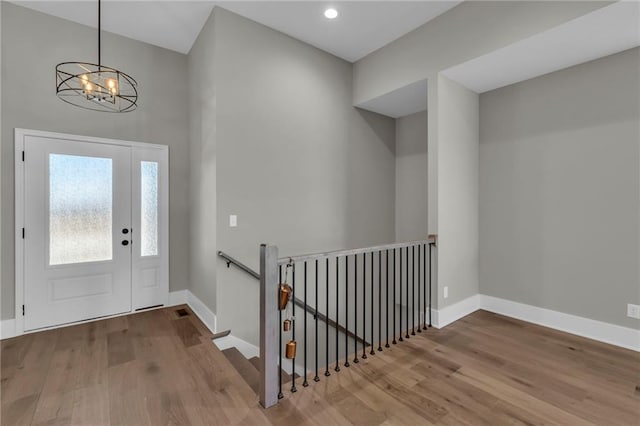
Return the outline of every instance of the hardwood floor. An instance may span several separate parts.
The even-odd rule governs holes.
[[[482,311],[477,312],[442,330],[431,329],[343,370],[303,389],[298,378],[298,393],[285,392],[285,398],[274,408],[262,411],[257,402],[257,396],[210,340],[212,335],[186,306],[152,311],[23,336],[2,341],[2,418],[2,425],[56,424],[95,425],[188,425],[272,424],[279,425],[444,425],[561,424],[640,425],[640,354]],[[179,317],[177,309],[185,309],[190,315]]]
[[[640,353],[630,351],[483,311],[479,311],[441,330],[431,329],[360,363],[358,367],[342,368],[341,372],[292,396],[288,393],[279,406],[267,412],[269,419],[278,424],[314,423],[319,424],[395,425],[510,425],[514,424],[603,425],[640,425]]]
[[[1,375],[2,425],[56,424],[61,425],[197,425],[264,424],[269,423],[258,404],[256,395],[244,382],[222,354],[211,342],[212,335],[186,305],[141,313],[32,334],[2,341],[2,368]],[[179,317],[177,309],[185,309],[190,315]]]

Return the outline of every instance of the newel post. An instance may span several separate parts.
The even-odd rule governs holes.
[[[278,400],[278,371],[279,367],[278,350],[278,333],[279,329],[278,312],[278,247],[262,244],[260,248],[260,382],[259,397],[260,403],[264,408],[268,408],[276,404]]]

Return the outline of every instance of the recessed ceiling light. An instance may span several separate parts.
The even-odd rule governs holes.
[[[335,19],[338,15],[338,13],[336,9],[332,8],[329,8],[325,10],[324,15],[327,19]]]

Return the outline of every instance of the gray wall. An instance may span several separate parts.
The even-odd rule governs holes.
[[[443,76],[438,77],[438,95],[439,158],[438,203],[438,228],[440,235],[437,252],[438,256],[437,276],[440,290],[447,285],[449,289],[448,299],[444,299],[443,291],[438,293],[438,308],[446,306],[478,294],[479,286],[479,266],[478,261],[479,241],[478,217],[479,189],[478,181],[479,171],[479,96],[474,92]]]
[[[394,187],[395,165],[394,146],[395,124],[393,119],[352,108],[352,68],[351,64],[287,36],[217,7],[207,26],[213,26],[213,44],[194,51],[192,55],[204,56],[206,50],[213,49],[214,100],[202,100],[215,104],[215,114],[204,114],[202,128],[215,128],[215,155],[193,165],[207,171],[215,170],[216,222],[195,224],[194,233],[216,234],[216,246],[258,270],[258,245],[265,242],[278,245],[283,255],[390,242],[394,240]],[[254,343],[258,342],[258,283],[236,269],[228,269],[219,260],[217,272],[217,301],[216,311],[219,329],[231,328],[234,335]],[[229,214],[238,214],[238,228],[228,228]],[[203,200],[193,199],[195,207],[205,211],[198,204]]]
[[[15,127],[163,144],[170,146],[170,241],[170,287],[172,291],[187,288],[189,272],[188,265],[188,155],[187,86],[184,78],[187,70],[187,56],[118,36],[105,33],[103,37],[103,63],[125,70],[139,81],[140,106],[135,112],[124,114],[107,114],[87,111],[68,105],[55,97],[55,64],[70,60],[96,61],[96,30],[1,1],[2,14],[2,132],[1,136],[2,164],[1,186],[2,190],[2,319],[14,318],[14,198],[13,131]]]
[[[639,249],[640,193],[639,157],[640,131],[640,49],[637,48],[483,94],[480,98],[480,230],[480,291],[485,294],[629,327],[638,327],[638,320],[626,318],[626,303],[640,303]]]
[[[0,294],[0,298],[4,299],[2,287],[3,278],[3,267],[2,254],[3,250],[2,245],[3,238],[2,221],[4,211],[2,207],[3,199],[2,195],[0,193]],[[2,128],[2,104],[1,99],[3,86],[1,77],[3,64],[1,52],[3,40],[2,33],[2,7],[0,4],[0,140],[1,142]],[[0,190],[2,187],[2,169],[3,157],[1,148],[2,144],[0,142]],[[3,305],[4,305],[0,300],[0,320],[5,319]],[[6,317],[10,318],[13,314],[15,302],[11,308],[11,314],[7,312]]]
[[[450,182],[467,180],[467,172],[462,166],[446,170],[439,153],[445,149],[440,133],[440,105],[457,100],[439,99],[450,94],[441,92],[439,71],[502,47],[585,14],[610,3],[586,1],[568,2],[506,1],[475,1],[463,3],[395,41],[354,63],[354,104],[360,104],[389,92],[426,78],[428,82],[428,213],[429,233],[439,233],[441,247],[449,246],[448,250],[436,250],[439,262],[450,265],[456,262],[457,253],[465,253],[466,259],[457,267],[468,269],[455,272],[450,268],[445,269],[444,276],[436,275],[447,281],[437,281],[437,308],[442,308],[456,300],[453,296],[444,301],[441,294],[443,286],[455,286],[461,289],[459,295],[467,294],[469,290],[477,286],[477,263],[470,260],[478,257],[478,253],[467,253],[469,241],[456,234],[458,229],[463,229],[477,221],[477,210],[465,212],[448,209],[457,205],[453,202],[440,207],[440,201]],[[439,221],[444,216],[449,224],[446,228],[441,228]],[[452,169],[462,173],[456,177],[452,176]],[[439,182],[443,177],[450,181],[445,183]],[[460,219],[458,223],[450,223],[454,218]],[[470,278],[469,282],[459,281],[466,277]],[[449,282],[447,269],[451,270]],[[466,244],[457,248],[456,244]]]
[[[466,1],[393,42],[361,59],[354,64],[354,104],[360,104],[386,93],[425,78],[434,78],[436,73],[450,67],[501,48],[520,40],[571,20],[611,3],[588,1]],[[430,83],[429,96],[434,94]]]
[[[396,134],[395,139],[396,143],[395,200],[396,205],[395,212],[395,233],[396,241],[408,241],[426,238],[428,233],[428,216],[427,195],[428,169],[427,146],[427,112],[424,111],[396,119]]]
[[[216,275],[217,271],[216,236],[216,109],[214,16],[212,12],[188,56],[190,143],[189,221],[190,243],[190,291],[207,305],[213,312],[217,312],[216,297]]]

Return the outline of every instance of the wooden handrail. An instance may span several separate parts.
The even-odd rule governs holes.
[[[278,264],[281,265],[290,264],[314,260],[318,260],[337,257],[348,256],[365,253],[396,249],[427,244],[437,245],[437,234],[432,234],[425,240],[421,240],[406,242],[396,243],[367,247],[352,249],[347,249],[301,255],[286,257],[282,257],[278,259]]]

